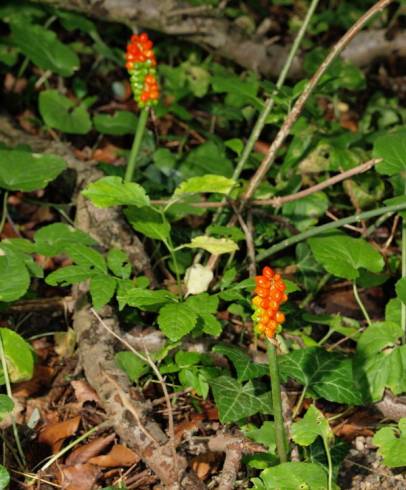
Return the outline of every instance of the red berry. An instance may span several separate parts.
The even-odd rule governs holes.
[[[269,266],[265,266],[262,271],[263,276],[267,277],[266,278],[270,279],[274,276],[274,272],[273,271]]]

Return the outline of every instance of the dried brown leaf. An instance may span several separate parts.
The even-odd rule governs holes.
[[[63,490],[92,490],[101,471],[96,466],[89,464],[78,464],[76,465],[60,467],[59,479]]]
[[[82,464],[88,462],[92,458],[96,456],[105,449],[108,445],[112,443],[115,438],[115,434],[113,434],[103,437],[99,437],[86,444],[76,448],[70,453],[65,462],[65,464],[69,466],[71,465]]]
[[[83,380],[75,380],[70,382],[74,390],[76,398],[81,405],[87,402],[95,402],[99,404],[100,400],[95,390],[91,387],[87,381]]]
[[[131,466],[140,461],[140,457],[134,452],[128,448],[117,443],[107,455],[99,456],[89,459],[89,463],[99,466],[104,467]]]
[[[77,431],[80,421],[80,416],[75,417],[61,422],[45,426],[41,431],[38,438],[39,442],[51,446],[54,453],[57,452],[60,446],[64,439],[73,435]]]

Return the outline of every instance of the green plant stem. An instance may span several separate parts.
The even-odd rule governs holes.
[[[287,458],[286,437],[285,432],[281,398],[281,389],[277,361],[277,354],[275,346],[267,339],[268,350],[269,368],[271,383],[271,388],[275,426],[276,446],[278,455],[281,463],[286,462]]]
[[[303,388],[298,401],[296,404],[296,405],[292,414],[292,420],[295,420],[302,406],[303,401],[305,397],[306,389],[307,391],[307,386]]]
[[[336,229],[345,225],[354,223],[387,213],[392,212],[397,212],[406,209],[406,203],[399,204],[383,207],[357,214],[328,223],[311,229],[293,236],[274,245],[268,249],[263,251],[256,256],[256,260],[259,261],[271,256],[280,251],[288,247],[329,230]]]
[[[164,239],[164,243],[169,252],[174,264],[177,284],[178,290],[178,296],[181,297],[182,295],[181,281],[179,271],[178,264],[176,256],[176,250],[173,245],[172,239],[169,237],[167,241],[165,240]]]
[[[329,444],[325,437],[323,437],[323,442],[326,454],[328,465],[328,490],[333,490],[333,466],[332,461]]]
[[[5,191],[4,193],[3,200],[2,212],[0,224],[0,234],[3,230],[3,228],[5,224],[7,216],[7,208],[8,192]]]
[[[127,182],[132,182],[134,173],[135,170],[137,157],[140,149],[149,113],[149,109],[146,107],[142,109],[139,117],[137,126],[127,166],[124,180]]]
[[[7,394],[13,401],[13,397],[6,359],[2,341],[0,337],[0,356],[3,373],[6,389]],[[13,430],[15,441],[17,447],[17,451],[21,460],[23,467],[26,467],[26,461],[19,436],[18,430],[15,418],[13,414],[11,414],[11,418]]]
[[[406,217],[402,219],[402,232],[401,236],[402,244],[401,242],[402,258],[402,278],[406,278]],[[403,344],[406,344],[406,305],[402,300],[401,305],[401,327],[403,330]]]
[[[370,324],[371,326],[371,320],[367,311],[367,310],[360,297],[357,285],[355,279],[353,282],[353,290],[354,296],[366,320],[369,326]]]

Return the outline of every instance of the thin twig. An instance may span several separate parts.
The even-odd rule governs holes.
[[[252,231],[252,225],[250,230],[248,226],[245,222],[238,210],[234,204],[232,204],[233,209],[236,214],[243,232],[244,232],[246,244],[249,263],[248,270],[249,268],[249,276],[254,278],[256,274],[255,247]],[[252,224],[252,218],[251,220],[251,226]]]

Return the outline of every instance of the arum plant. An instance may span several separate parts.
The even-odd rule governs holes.
[[[127,47],[126,58],[126,67],[130,76],[130,82],[134,98],[141,110],[129,158],[125,175],[125,181],[131,182],[133,178],[137,158],[145,130],[150,108],[158,103],[159,93],[159,89],[156,74],[156,59],[153,50],[153,44],[146,33],[138,35],[133,35]]]
[[[281,398],[281,391],[277,361],[277,343],[274,337],[277,332],[281,327],[285,320],[285,315],[280,310],[280,305],[287,301],[286,287],[280,275],[276,273],[269,267],[265,266],[262,271],[262,275],[256,276],[256,282],[255,295],[252,300],[254,311],[253,318],[255,329],[258,334],[264,334],[267,339],[269,366],[273,407],[275,426],[276,446],[278,455],[281,463],[287,462],[287,442],[284,425]]]

